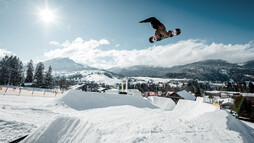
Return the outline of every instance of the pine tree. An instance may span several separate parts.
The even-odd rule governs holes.
[[[254,86],[252,82],[249,82],[249,91],[250,93],[254,93]]]
[[[10,73],[10,80],[9,84],[16,86],[16,85],[20,85],[21,83],[22,77],[22,73],[23,65],[21,61],[15,56],[13,57],[12,55],[9,59],[10,63],[9,65]]]
[[[10,73],[9,62],[9,58],[10,57],[6,56],[1,60],[0,65],[0,82],[2,85],[6,85],[9,84],[10,78]]]
[[[185,90],[189,91],[193,93],[195,93],[195,88],[191,82],[188,82],[187,86]]]
[[[18,72],[17,79],[18,83],[16,84],[21,85],[23,82],[24,74],[23,69],[23,65],[22,60],[21,62],[18,58],[18,70],[17,74]]]
[[[5,56],[0,62],[0,84],[6,85],[8,84],[16,86],[16,85],[20,85],[22,81],[22,77],[23,73],[22,68],[23,70],[23,65],[21,61],[15,56],[10,56],[12,57]]]
[[[27,66],[26,77],[25,82],[28,83],[32,83],[34,79],[34,74],[33,76],[34,71],[33,62],[31,59]]]
[[[9,65],[10,73],[10,77],[9,84],[11,85],[15,85],[16,81],[17,69],[17,60],[15,55],[15,57],[11,56],[9,59]]]
[[[48,88],[53,88],[53,81],[52,72],[52,68],[50,65],[48,71],[46,71],[45,78],[45,86]]]
[[[196,89],[195,95],[196,97],[200,97],[201,95],[201,91],[199,85]]]
[[[229,82],[227,82],[227,91],[232,91],[233,87],[231,83]]]
[[[36,67],[34,78],[34,82],[37,86],[38,87],[43,87],[44,85],[44,76],[43,71],[44,73],[44,64],[41,62],[39,62]]]

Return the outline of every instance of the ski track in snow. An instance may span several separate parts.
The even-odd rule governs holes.
[[[59,113],[54,113],[51,109],[47,109],[47,107],[44,107],[49,103],[56,98],[46,97],[24,96],[1,95],[0,95],[0,142],[3,142],[10,141],[14,139],[18,138],[30,133],[38,128],[38,127],[51,118],[57,115]]]
[[[195,101],[180,100],[177,105],[173,105],[169,100],[170,105],[168,105],[160,97],[156,97],[145,100],[139,97],[124,96],[124,101],[119,104],[120,98],[115,95],[111,95],[95,93],[87,93],[79,91],[69,91],[66,95],[54,98],[50,97],[14,96],[6,96],[0,95],[0,142],[5,142],[30,134],[24,141],[25,143],[66,142],[72,143],[75,142],[101,142],[105,143],[120,142],[144,143],[149,142],[153,143],[156,142],[164,143],[173,142],[206,142],[210,143],[219,142],[254,142],[254,130],[233,117],[225,111],[217,109],[215,106],[204,103],[199,99]],[[155,105],[162,104],[161,108],[155,108],[152,104],[148,104],[149,99]],[[133,99],[138,100],[133,103]],[[87,103],[86,105],[81,103]]]
[[[23,122],[10,121],[0,120],[0,142],[3,142],[10,141],[10,139],[18,138],[26,135],[30,133],[31,133],[31,131],[37,128],[37,126],[33,124],[21,123]]]

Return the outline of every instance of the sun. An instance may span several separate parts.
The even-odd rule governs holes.
[[[49,23],[54,21],[55,17],[53,12],[49,9],[46,8],[46,9],[40,11],[40,14],[41,20],[45,22],[45,23]]]

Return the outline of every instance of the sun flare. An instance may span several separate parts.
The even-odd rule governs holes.
[[[40,14],[42,21],[45,21],[43,22],[48,23],[53,22],[55,17],[53,12],[52,11],[48,9],[43,9],[45,10],[41,10]]]

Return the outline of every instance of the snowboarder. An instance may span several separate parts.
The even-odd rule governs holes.
[[[145,23],[150,22],[151,25],[155,30],[156,28],[154,36],[149,38],[149,41],[152,43],[159,41],[166,38],[175,36],[180,34],[181,32],[182,31],[178,28],[171,31],[169,30],[167,33],[166,28],[159,20],[158,21],[155,17],[151,17],[142,21],[139,21],[139,23]]]

